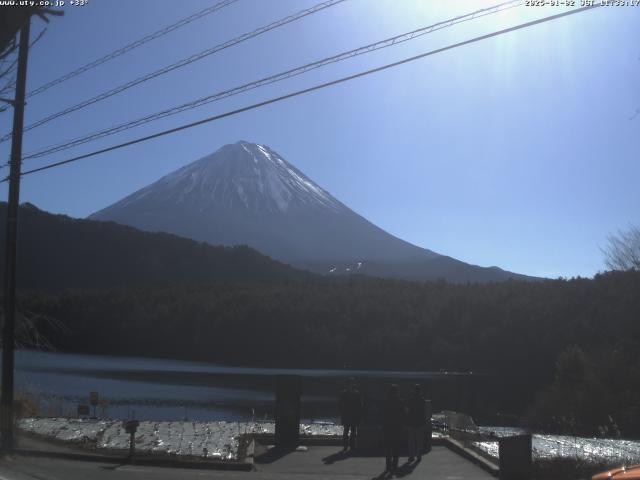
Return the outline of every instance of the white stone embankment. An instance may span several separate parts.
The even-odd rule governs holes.
[[[217,421],[211,422],[141,421],[135,435],[135,445],[137,454],[154,454],[190,457],[212,460],[239,460],[240,448],[240,439],[243,434],[274,433],[275,424],[271,422],[233,422]],[[36,435],[41,438],[58,441],[104,453],[119,453],[128,451],[130,436],[126,432],[121,420],[99,420],[56,418],[27,418],[19,420],[18,427],[25,432]],[[301,424],[300,431],[302,435],[341,435],[341,427],[328,424]]]
[[[560,435],[532,434],[532,454],[534,459],[544,460],[562,458],[571,458],[589,462],[607,460],[613,463],[628,464],[635,464],[640,463],[640,441],[633,440],[589,438]],[[498,459],[498,441],[472,442],[474,447],[495,459]]]

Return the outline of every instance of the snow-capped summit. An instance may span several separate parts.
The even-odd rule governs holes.
[[[166,176],[95,215],[97,216],[139,202],[156,204],[168,202],[172,204],[187,204],[203,212],[221,206],[231,209],[247,210],[255,213],[278,212],[285,213],[290,210],[305,208],[329,209],[336,212],[347,208],[266,145],[255,144],[244,141],[240,141],[234,144],[225,145],[214,153],[192,163]]]
[[[441,277],[453,280],[500,280],[514,275],[504,271],[473,266],[413,245],[387,233],[351,210],[266,145],[241,141],[221,147],[215,152],[181,168],[91,216],[94,220],[109,220],[151,231],[164,231],[210,243],[229,245],[246,244],[279,260],[323,273],[366,273],[407,278],[424,279]]]

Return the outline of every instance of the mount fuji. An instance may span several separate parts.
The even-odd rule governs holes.
[[[419,280],[443,278],[450,281],[499,281],[511,278],[531,278],[494,267],[486,268],[468,264],[411,244],[388,233],[354,212],[302,173],[268,146],[239,141],[222,147],[215,152],[179,169],[89,217],[94,220],[111,221],[149,231],[162,231],[213,244],[233,245],[246,244],[276,259],[304,269],[326,274],[355,273]]]

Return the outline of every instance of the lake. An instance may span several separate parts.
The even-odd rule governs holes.
[[[247,420],[272,418],[275,377],[282,374],[301,375],[303,379],[302,417],[308,421],[331,421],[337,418],[337,397],[348,377],[356,377],[363,393],[376,396],[382,395],[388,383],[397,383],[407,392],[416,381],[426,385],[437,378],[451,378],[468,374],[448,373],[360,370],[285,369],[237,367],[164,359],[68,354],[24,350],[16,352],[15,390],[38,402],[47,415],[75,416],[78,404],[88,404],[90,391],[98,392],[103,403],[96,408],[96,414],[103,417],[120,418],[134,417],[149,420]]]
[[[162,359],[52,353],[32,351],[17,351],[16,356],[16,390],[38,402],[45,415],[75,417],[78,404],[88,404],[90,392],[95,391],[107,402],[96,408],[96,415],[115,419],[134,417],[141,420],[240,421],[271,419],[273,414],[275,375],[293,374],[303,376],[302,418],[306,423],[337,420],[337,397],[347,377],[356,377],[361,390],[367,399],[381,398],[390,382],[398,383],[405,395],[417,381],[426,387],[428,397],[433,399],[434,411],[450,408],[473,413],[476,404],[484,405],[493,398],[492,391],[504,392],[505,388],[491,387],[492,382],[504,382],[494,377],[457,373],[362,370],[285,369],[236,367]],[[634,440],[592,439],[539,434],[534,436],[534,457],[551,457],[607,458],[622,462],[640,456],[640,443]],[[476,446],[490,455],[497,456],[497,443],[485,442]],[[500,433],[502,429],[488,426],[485,430]],[[502,431],[514,433],[509,428]]]

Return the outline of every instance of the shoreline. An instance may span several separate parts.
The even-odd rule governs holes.
[[[204,461],[241,462],[245,460],[247,447],[246,440],[256,435],[274,435],[276,424],[272,421],[221,421],[141,421],[136,434],[136,456],[190,459]],[[129,448],[129,434],[125,431],[122,420],[110,419],[79,419],[63,417],[31,417],[18,420],[17,427],[21,433],[56,445],[75,448],[81,451],[97,454],[116,455],[127,455]],[[603,458],[624,463],[640,461],[640,440],[605,439],[533,433],[532,453],[535,461],[545,461],[559,459],[578,459],[584,461],[591,461]],[[331,423],[304,423],[300,425],[301,438],[316,438],[340,440],[342,433],[342,426]],[[510,433],[504,429],[481,427],[486,436],[484,440],[470,442],[469,446],[484,456],[497,460],[497,439]],[[434,437],[443,435],[435,433]]]

